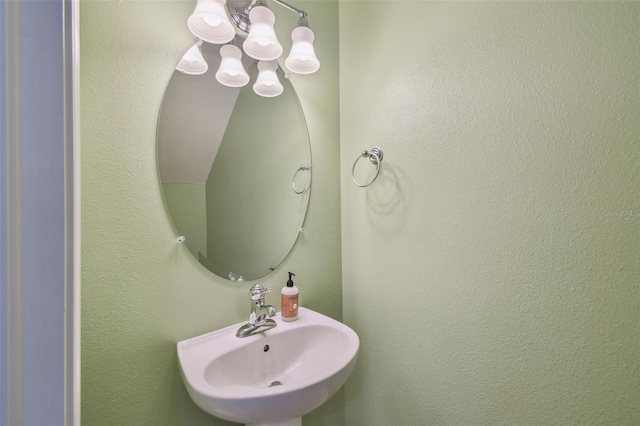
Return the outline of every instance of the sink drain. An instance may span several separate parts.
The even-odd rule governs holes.
[[[274,381],[269,385],[269,387],[280,386],[278,385],[283,385],[283,383],[279,381]]]

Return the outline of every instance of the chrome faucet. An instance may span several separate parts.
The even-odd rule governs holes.
[[[250,336],[250,335],[268,330],[277,326],[277,323],[273,320],[268,318],[276,315],[276,309],[271,305],[265,305],[265,295],[271,291],[271,288],[265,288],[259,284],[255,284],[249,291],[251,302],[251,311],[248,323],[239,328],[235,336],[242,338]]]

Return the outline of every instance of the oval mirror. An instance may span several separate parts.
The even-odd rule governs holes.
[[[244,55],[243,62],[251,78],[250,83],[240,89],[222,86],[214,77],[220,63],[219,46],[203,42],[202,51],[209,70],[201,75],[187,75],[175,70],[166,90],[159,117],[157,141],[159,175],[166,205],[176,230],[184,237],[186,246],[202,265],[220,277],[238,281],[254,280],[265,276],[281,263],[293,247],[301,229],[307,209],[311,179],[311,151],[305,117],[292,84],[279,69],[278,76],[285,90],[278,97],[268,98],[257,95],[252,88],[257,76],[256,63]]]

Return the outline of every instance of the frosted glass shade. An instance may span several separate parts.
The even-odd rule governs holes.
[[[200,75],[205,73],[208,69],[208,64],[204,59],[199,48],[198,44],[193,45],[183,56],[176,67],[176,70],[186,74],[193,75]]]
[[[292,72],[300,74],[308,74],[316,72],[320,68],[320,63],[315,54],[313,45],[314,37],[314,33],[310,28],[303,26],[298,26],[293,31],[291,35],[293,43],[291,51],[285,62],[286,67]]]
[[[241,87],[246,85],[250,79],[241,62],[242,54],[241,50],[237,46],[231,45],[225,45],[220,48],[221,62],[220,67],[216,74],[216,79],[223,85],[231,87]]]
[[[260,5],[252,8],[249,14],[249,18],[251,22],[251,28],[243,46],[245,52],[252,58],[262,61],[268,61],[277,59],[282,53],[283,49],[277,38],[274,30],[275,16],[268,7]]]
[[[222,44],[227,43],[235,37],[235,30],[228,18],[224,8],[225,0],[198,0],[195,10],[188,19],[187,24],[191,32],[197,37],[205,41],[216,44]]]
[[[253,87],[255,93],[264,97],[274,97],[280,95],[283,91],[283,87],[278,78],[276,71],[278,67],[276,61],[260,61],[257,66],[259,71],[258,77]]]

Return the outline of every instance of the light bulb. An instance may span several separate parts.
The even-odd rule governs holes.
[[[214,15],[204,15],[202,18],[207,25],[214,27],[221,25],[223,21],[218,16]]]

